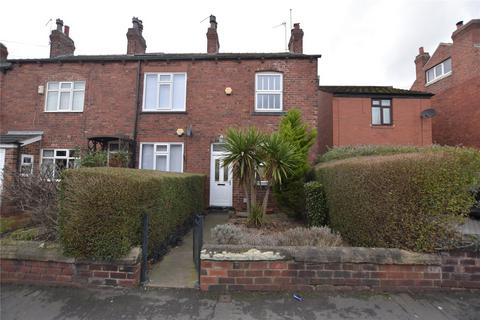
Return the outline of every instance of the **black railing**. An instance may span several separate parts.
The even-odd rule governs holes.
[[[140,280],[142,284],[145,284],[148,280],[147,274],[148,268],[148,239],[149,219],[148,214],[144,213],[142,220],[142,253],[141,275],[141,276]]]
[[[198,215],[198,213],[195,217],[194,221],[193,234],[193,257],[195,268],[197,272],[198,278],[200,275],[200,259],[203,242],[203,230],[204,216],[202,215]]]

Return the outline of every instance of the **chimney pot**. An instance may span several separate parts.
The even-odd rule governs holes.
[[[216,17],[214,15],[210,15],[210,28],[212,28],[216,29],[217,27]]]
[[[461,28],[463,25],[463,21],[460,21],[456,23],[456,25],[457,29]]]
[[[419,49],[419,53],[420,55],[424,54],[424,47],[420,47]]]
[[[70,27],[66,25],[64,27],[64,34],[67,36],[69,36],[69,31]]]
[[[143,22],[137,17],[132,17],[132,28],[129,28],[127,34],[126,33],[128,43],[127,44],[127,54],[140,54],[146,52],[146,42],[142,34],[143,28]]]
[[[217,25],[216,18],[214,15],[210,15],[210,27],[208,28],[206,36],[207,36],[207,53],[211,53],[214,54],[219,52],[220,45],[217,30]]]
[[[56,19],[56,23],[57,29],[55,30],[62,32],[63,24],[63,20],[59,19]]]

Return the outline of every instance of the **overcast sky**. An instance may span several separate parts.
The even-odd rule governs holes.
[[[55,26],[55,18],[62,18],[71,29],[70,34],[75,42],[76,54],[126,54],[126,33],[131,24],[131,16],[138,16],[144,22],[144,36],[147,42],[147,52],[181,53],[186,52],[206,52],[206,35],[209,20],[201,21],[212,13],[217,16],[221,52],[282,52],[285,46],[283,27],[272,28],[284,22],[290,24],[289,9],[293,9],[293,22],[300,22],[304,32],[304,54],[322,54],[319,64],[320,83],[324,85],[390,85],[408,89],[415,78],[414,59],[420,45],[432,54],[439,42],[450,42],[455,23],[462,19],[465,23],[474,18],[480,18],[480,0],[467,1],[461,0],[438,1],[428,0],[363,0],[305,1],[301,0],[211,1],[122,1],[83,0],[79,2],[65,0],[31,1],[7,0],[2,3],[2,16],[0,20],[0,39],[9,49],[9,58],[40,58],[49,56],[49,33]]]

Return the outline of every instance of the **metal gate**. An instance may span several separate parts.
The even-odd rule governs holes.
[[[200,258],[203,242],[203,231],[204,217],[205,216],[196,214],[194,219],[193,236],[193,257],[195,268],[197,272],[198,278],[200,275]]]

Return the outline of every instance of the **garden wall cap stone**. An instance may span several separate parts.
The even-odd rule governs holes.
[[[129,265],[138,263],[141,258],[141,249],[138,247],[133,248],[125,257],[111,261],[99,260],[83,259],[63,256],[61,245],[36,241],[24,241],[2,240],[0,243],[0,259],[17,260],[45,261],[71,263],[108,264],[116,264]]]
[[[386,264],[400,264],[437,265],[441,263],[441,255],[417,253],[399,249],[391,248],[374,248],[352,247],[326,247],[322,248],[318,247],[256,247],[240,245],[204,245],[201,258],[205,260],[235,260],[238,256],[240,261],[250,260],[247,258],[252,255],[254,260],[261,260],[263,253],[267,258],[263,260],[292,260],[305,262],[326,263],[363,263]]]

